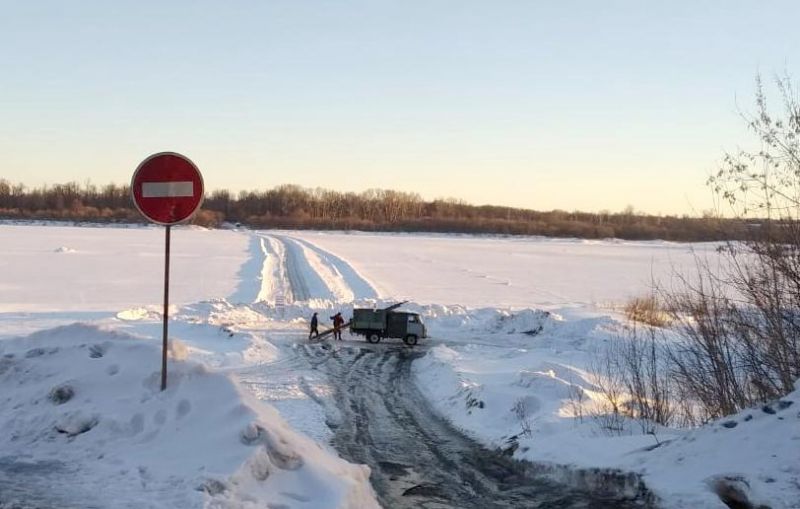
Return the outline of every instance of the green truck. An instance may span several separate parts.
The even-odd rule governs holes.
[[[396,310],[406,302],[401,302],[383,309],[357,308],[353,310],[353,315],[350,325],[350,329],[352,333],[365,336],[367,341],[371,343],[377,343],[384,338],[402,338],[405,343],[410,346],[416,345],[419,339],[427,338],[427,330],[418,313]]]

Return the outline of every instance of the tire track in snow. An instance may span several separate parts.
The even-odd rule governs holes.
[[[256,233],[250,235],[249,248],[249,258],[241,267],[237,275],[240,280],[235,292],[229,296],[227,300],[234,303],[252,303],[264,301],[273,303],[277,300],[284,300],[291,297],[292,289],[288,277],[286,249],[283,243],[272,237]],[[302,294],[302,280],[297,285]]]
[[[284,258],[287,278],[290,284],[294,301],[307,300],[314,298],[335,300],[335,296],[331,290],[306,258],[300,245],[285,237],[279,236],[272,236],[284,245],[285,253]]]
[[[262,270],[262,291],[259,295],[259,300],[268,301],[274,303],[281,301],[285,302],[293,300],[293,292],[287,275],[285,247],[281,242],[271,236],[259,235],[261,242],[261,246],[266,258],[264,266]]]
[[[330,298],[330,293],[322,280],[313,271],[303,256],[299,247],[294,246],[283,237],[268,234],[257,233],[252,236],[257,240],[261,256],[254,256],[248,264],[255,264],[254,259],[258,258],[262,264],[259,277],[252,273],[251,278],[260,279],[260,288],[255,301],[265,301],[273,303],[280,301],[288,302],[303,301],[312,298]],[[251,247],[251,253],[255,249]]]
[[[368,464],[372,470],[371,481],[383,506],[399,509],[508,509],[540,507],[570,509],[639,509],[653,507],[649,494],[638,484],[632,484],[637,490],[628,489],[628,478],[609,472],[600,472],[600,490],[557,483],[532,464],[517,461],[500,451],[488,450],[460,432],[433,410],[416,385],[410,368],[414,360],[424,355],[422,351],[384,345],[351,347],[347,345],[333,350],[327,345],[309,346],[299,351],[317,371],[328,375],[333,390],[332,399],[339,414],[332,417],[333,445],[347,461]],[[327,362],[319,363],[317,357],[323,357]]]
[[[13,456],[1,456],[0,461],[0,509],[56,509],[74,507],[66,499],[81,499],[85,503],[85,496],[79,497],[74,495],[67,497],[63,492],[64,486],[60,486],[55,480],[57,474],[59,480],[74,474],[63,462],[56,460],[43,460],[33,461],[29,458],[20,458]],[[54,494],[60,491],[62,496]]]
[[[306,239],[291,238],[317,255],[322,263],[329,268],[334,277],[338,276],[342,281],[350,290],[354,299],[374,299],[380,297],[378,291],[346,261],[328,251],[326,251],[307,240]]]
[[[309,242],[284,235],[258,233],[253,235],[251,246],[251,258],[239,273],[243,280],[234,297],[241,302],[246,295],[250,301],[261,301],[276,302],[280,300],[295,302],[316,299],[344,302],[349,302],[358,299],[373,299],[379,297],[379,292],[345,260],[324,250]]]
[[[268,241],[262,237],[263,238],[259,238],[259,244],[260,250],[263,256],[263,262],[259,280],[260,278],[260,288],[254,302],[274,300],[274,287],[276,282],[272,277],[272,267],[275,263],[275,257],[270,255],[266,245]]]
[[[253,233],[250,248],[251,256],[239,272],[241,280],[237,291],[228,299],[235,302],[252,302],[265,301],[274,303],[278,300],[289,302],[307,300],[312,297],[306,275],[314,272],[304,266],[302,255],[297,253],[299,248],[291,246],[283,237],[259,233]],[[317,286],[325,286],[318,278]]]

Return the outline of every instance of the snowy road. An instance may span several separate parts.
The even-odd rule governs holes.
[[[378,298],[378,292],[344,260],[307,242],[284,235],[257,233],[252,237],[259,242],[261,251],[264,257],[263,264],[252,276],[261,280],[261,286],[251,300],[274,302],[284,299],[289,302],[300,302],[312,299],[322,299],[330,301],[349,302],[358,299]]]
[[[45,461],[31,462],[18,458],[5,456],[0,458],[0,509],[69,509],[78,507],[62,500],[60,496],[53,492],[53,486],[50,478],[55,474],[62,474],[68,470],[63,463],[56,461]],[[89,503],[84,499],[84,508],[100,508],[95,504]]]
[[[614,498],[614,479],[607,479],[607,493],[587,493],[557,484],[537,475],[526,466],[501,453],[483,448],[451,427],[447,422],[433,413],[416,387],[410,369],[412,362],[424,354],[422,350],[390,345],[323,345],[306,346],[302,351],[316,368],[326,373],[336,389],[333,399],[339,415],[328,420],[335,432],[333,444],[347,461],[368,464],[372,469],[372,482],[384,507],[437,509],[442,508],[509,508],[532,507],[565,508],[612,508],[647,507],[643,502]]]
[[[310,345],[301,341],[289,354],[288,370],[276,378],[277,370],[272,366],[269,377],[260,369],[247,369],[240,374],[241,382],[257,395],[274,394],[280,384],[296,386],[320,405],[325,423],[332,431],[332,445],[348,461],[369,465],[372,470],[371,480],[384,508],[507,508],[530,507],[574,508],[621,508],[646,506],[640,501],[615,498],[614,478],[606,479],[607,491],[590,493],[555,483],[536,473],[531,466],[513,460],[499,451],[489,451],[462,434],[433,412],[416,386],[410,367],[414,360],[424,355],[424,347],[412,349],[392,344],[326,343]],[[302,299],[360,298],[377,296],[377,292],[344,261],[305,241],[297,241],[286,236],[262,235],[274,245],[281,245],[273,251],[284,256],[275,264],[285,268],[283,279],[295,301]],[[322,381],[333,390],[332,394],[318,395],[310,385]],[[286,403],[277,403],[281,411],[292,410]]]

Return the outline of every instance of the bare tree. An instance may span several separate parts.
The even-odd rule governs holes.
[[[757,149],[743,149],[726,156],[722,168],[707,181],[716,193],[747,226],[747,236],[741,242],[728,242],[720,251],[721,266],[713,268],[699,260],[696,279],[690,283],[684,278],[682,290],[662,292],[684,339],[670,352],[677,384],[683,394],[700,402],[702,420],[732,413],[757,403],[781,396],[793,390],[800,372],[800,107],[789,77],[774,80],[783,105],[777,116],[769,110],[764,83],[758,77],[755,114],[741,114],[756,137]]]

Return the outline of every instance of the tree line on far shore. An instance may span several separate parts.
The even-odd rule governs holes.
[[[723,219],[710,213],[700,217],[639,214],[629,207],[619,212],[544,211],[489,205],[476,206],[457,199],[424,200],[416,193],[374,189],[358,193],[305,188],[295,185],[283,185],[263,191],[244,191],[236,195],[226,190],[216,190],[208,194],[192,223],[215,228],[226,222],[261,228],[463,233],[534,235],[598,239],[613,238],[636,240],[710,241],[746,238],[758,224],[737,219]],[[0,178],[0,219],[21,219],[132,223],[145,221],[132,204],[129,186],[113,184],[101,186],[71,182],[32,188]]]

